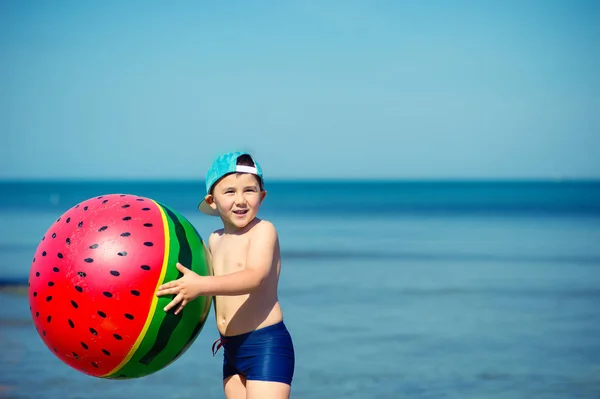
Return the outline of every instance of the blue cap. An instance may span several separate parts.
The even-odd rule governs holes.
[[[247,152],[231,152],[226,154],[221,155],[215,159],[211,166],[208,170],[206,176],[206,195],[208,195],[216,182],[225,176],[232,173],[250,173],[259,177],[262,182],[263,180],[262,168]],[[218,212],[210,207],[203,198],[198,207],[199,210],[207,215],[218,216]],[[242,155],[248,155],[253,160],[254,166],[237,165],[237,160]]]

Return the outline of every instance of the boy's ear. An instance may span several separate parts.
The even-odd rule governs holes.
[[[264,200],[267,194],[267,192],[268,191],[264,190],[262,192],[261,190],[260,197],[260,202],[259,202],[261,205]]]
[[[214,203],[214,199],[213,195],[209,194],[205,196],[205,202],[214,210],[218,209],[217,208],[216,204]]]

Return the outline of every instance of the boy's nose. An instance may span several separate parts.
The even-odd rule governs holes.
[[[238,205],[243,205],[245,204],[245,200],[244,196],[240,193],[235,195],[235,204]]]

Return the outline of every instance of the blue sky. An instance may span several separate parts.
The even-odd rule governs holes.
[[[219,152],[240,149],[249,150],[259,159],[268,178],[600,178],[600,2],[591,1],[339,1],[237,1],[215,2],[101,1],[2,1],[0,5],[0,178],[120,178],[203,179],[207,166]]]

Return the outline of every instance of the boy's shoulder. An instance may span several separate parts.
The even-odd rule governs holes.
[[[214,248],[214,244],[222,237],[224,233],[224,229],[218,229],[211,233],[208,239],[208,245],[211,250]]]
[[[265,220],[261,220],[247,232],[249,241],[251,247],[257,248],[268,249],[266,248],[273,249],[278,245],[278,234],[274,224]]]
[[[260,219],[247,233],[251,238],[259,236],[262,237],[271,237],[276,239],[278,234],[276,229],[273,223],[264,219]]]
[[[276,229],[273,223],[264,219],[257,219],[257,223],[252,227],[251,231],[256,232],[263,232],[267,231],[276,232]]]

